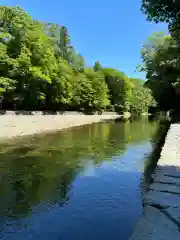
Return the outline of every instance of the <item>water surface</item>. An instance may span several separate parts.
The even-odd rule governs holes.
[[[155,133],[157,128],[157,122],[149,122],[145,117],[143,119],[131,122],[118,122],[98,123],[74,128],[51,134],[24,138],[6,143],[1,143],[0,150],[0,238],[7,240],[32,239],[35,240],[46,240],[96,239],[100,240],[113,239],[127,240],[131,234],[134,226],[138,218],[142,211],[142,202],[141,198],[144,175],[144,169],[147,163],[149,154],[152,152],[152,145],[151,140]]]

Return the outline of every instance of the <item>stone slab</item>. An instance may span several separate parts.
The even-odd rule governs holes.
[[[179,185],[180,187],[180,178],[173,177],[169,176],[166,176],[162,174],[157,174],[152,176],[153,178],[153,182],[164,183],[168,184],[172,184]]]
[[[180,225],[180,207],[171,207],[164,210],[164,212],[168,215],[179,225]]]
[[[166,137],[164,146],[163,146],[160,157],[158,162],[158,166],[164,167],[164,169],[165,171],[172,167],[180,167],[180,148],[179,150],[180,142],[180,124],[171,124]]]
[[[148,204],[153,206],[157,206],[161,208],[175,207],[179,207],[180,205],[180,196],[165,192],[161,192],[150,190],[145,194],[143,198],[143,202],[144,204]]]
[[[172,167],[168,166],[170,167],[157,167],[155,171],[152,176],[155,177],[156,175],[167,176],[178,178],[180,178],[180,169],[177,168],[179,167],[174,167],[170,166]]]
[[[163,192],[173,193],[176,194],[180,194],[180,186],[176,185],[169,184],[159,183],[152,183],[149,187],[150,191],[151,190]]]
[[[134,233],[130,240],[165,240],[174,239],[172,240],[180,239],[180,124],[171,124],[165,140],[165,143],[162,149],[158,163],[153,175],[152,176],[153,183],[149,187],[150,190],[144,195],[143,199],[144,209],[144,213],[141,217],[134,231]]]
[[[166,215],[159,210],[153,207],[148,206],[144,208],[144,213],[142,217],[140,219],[138,223],[130,240],[168,240],[172,239],[175,240],[179,240],[180,238],[180,234],[178,226],[171,221]]]

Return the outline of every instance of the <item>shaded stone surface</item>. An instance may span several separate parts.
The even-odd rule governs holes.
[[[159,167],[161,166],[157,167],[153,175],[152,175],[153,177],[160,174],[164,176],[169,176],[177,178],[180,178],[180,169],[179,171],[178,167],[169,166]]]
[[[144,210],[144,214],[141,216],[139,221],[130,240],[168,240],[174,239],[172,240],[180,239],[180,124],[171,124],[168,132],[166,137],[164,146],[162,149],[160,157],[156,168],[152,176],[153,183],[149,187],[150,190],[145,194],[143,198]]]
[[[165,192],[161,192],[150,190],[145,195],[143,199],[143,203],[146,204],[152,205],[153,206],[157,206],[161,208],[176,207],[180,206],[180,196]]]
[[[131,236],[130,240],[168,240],[172,239],[175,240],[179,240],[180,238],[180,233],[177,225],[172,222],[166,215],[159,210],[153,207],[148,206],[144,208],[144,213],[137,224],[132,237]]]
[[[164,212],[168,215],[179,225],[180,225],[180,207],[171,207],[164,210]]]
[[[180,186],[176,185],[169,184],[159,183],[152,183],[149,187],[150,190],[153,190],[163,192],[167,192],[171,193],[180,194]]]
[[[155,175],[151,176],[153,177],[153,181],[156,182],[163,183],[172,184],[179,185],[180,187],[180,178],[173,177],[169,176],[166,176],[160,173],[160,174]]]

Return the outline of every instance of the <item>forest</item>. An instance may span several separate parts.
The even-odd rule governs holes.
[[[143,46],[141,53],[143,63],[140,68],[141,71],[145,71],[147,80],[145,84],[148,88],[152,90],[153,97],[156,99],[157,105],[160,109],[165,111],[174,110],[178,112],[180,109],[180,43],[180,1],[158,0],[142,0],[142,7],[141,9],[147,18],[147,20],[157,23],[166,23],[168,26],[168,33],[154,33]]]
[[[110,67],[103,67],[99,61],[95,61],[94,66],[86,66],[84,58],[73,46],[66,26],[60,25],[53,23],[41,22],[33,18],[20,7],[16,7],[0,6],[0,98],[2,101],[2,108],[12,110],[50,110],[54,111],[58,110],[65,111],[71,110],[76,111],[82,111],[90,113],[108,111],[114,111],[119,112],[129,111],[135,114],[140,114],[148,111],[149,106],[155,106],[156,102],[153,97],[149,85],[142,80],[128,77],[125,73]],[[146,54],[144,52],[143,56],[146,69],[150,68]],[[172,42],[170,36],[166,41]]]

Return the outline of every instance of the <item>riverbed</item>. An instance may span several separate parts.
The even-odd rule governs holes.
[[[97,123],[68,129],[55,133],[38,135],[29,137],[25,137],[0,144],[0,238],[7,240],[18,240],[22,239],[45,240],[98,239],[98,240],[115,239],[127,240],[131,235],[138,218],[142,212],[142,197],[144,178],[144,170],[147,165],[153,149],[153,144],[152,140],[158,128],[158,121],[150,121],[145,117],[139,120],[129,121],[114,121]]]

